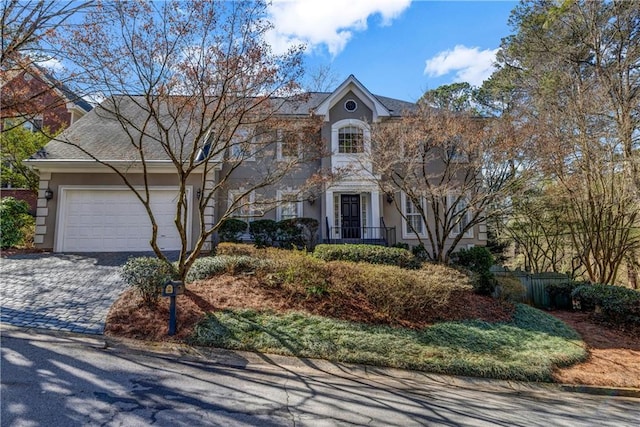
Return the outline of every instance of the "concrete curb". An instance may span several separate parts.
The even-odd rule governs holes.
[[[640,399],[640,389],[583,385],[510,381],[482,378],[443,375],[424,372],[382,367],[332,362],[320,359],[312,359],[203,347],[195,347],[177,343],[151,342],[105,336],[100,336],[22,327],[0,324],[0,335],[14,338],[31,339],[36,335],[48,335],[60,343],[88,346],[98,349],[126,353],[130,353],[175,359],[177,361],[191,363],[213,363],[232,368],[242,369],[261,368],[305,370],[309,372],[320,371],[339,376],[349,375],[364,376],[374,375],[397,379],[435,382],[453,387],[468,389],[480,389],[488,391],[514,393],[526,395],[559,391],[595,395]]]
[[[618,397],[627,397],[640,399],[640,389],[632,388],[609,387],[582,385],[563,384],[559,386],[561,390],[571,392],[584,393],[594,395],[598,395]]]

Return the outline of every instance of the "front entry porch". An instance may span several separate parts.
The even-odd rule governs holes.
[[[332,244],[370,244],[386,246],[392,246],[396,244],[396,231],[395,227],[361,227],[357,228],[351,227],[341,227],[339,228],[327,226],[328,233],[325,239],[323,239],[323,243]],[[335,239],[334,235],[340,236]]]
[[[349,187],[326,192],[326,214],[324,228],[323,242],[330,244],[353,243],[374,244],[388,246],[396,245],[396,232],[395,227],[386,227],[384,220],[380,215],[381,209],[379,192],[374,187],[365,192],[357,192]]]

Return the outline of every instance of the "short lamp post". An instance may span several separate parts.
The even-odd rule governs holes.
[[[176,296],[184,294],[184,284],[180,281],[175,281],[169,280],[162,286],[162,297],[170,297],[169,325],[168,332],[169,337],[175,335],[177,324],[177,319]]]

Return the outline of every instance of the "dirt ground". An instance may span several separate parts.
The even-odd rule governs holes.
[[[224,275],[216,279],[190,284],[184,295],[177,298],[178,310],[178,332],[172,337],[168,337],[169,298],[163,298],[157,307],[152,309],[140,305],[140,300],[132,290],[127,290],[112,307],[107,319],[105,334],[115,336],[154,341],[184,341],[191,333],[195,325],[206,312],[232,308],[244,308],[282,312],[294,310],[348,320],[378,324],[393,323],[365,303],[356,299],[335,301],[329,297],[321,300],[313,298],[294,298],[276,289],[261,287],[252,276],[238,277]],[[552,314],[569,324],[581,334],[589,349],[590,357],[583,363],[558,370],[554,376],[559,383],[640,388],[640,337],[631,333],[613,329],[595,322],[586,313],[559,311],[553,311]],[[398,326],[417,328],[424,327],[436,321],[475,318],[487,321],[507,321],[511,315],[511,309],[503,304],[490,298],[469,294],[456,299],[456,303],[434,311],[429,318],[421,321],[410,319],[394,324]]]

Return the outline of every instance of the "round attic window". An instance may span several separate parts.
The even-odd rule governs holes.
[[[350,99],[345,102],[344,106],[347,111],[352,112],[356,111],[357,107],[357,103],[353,100]]]

